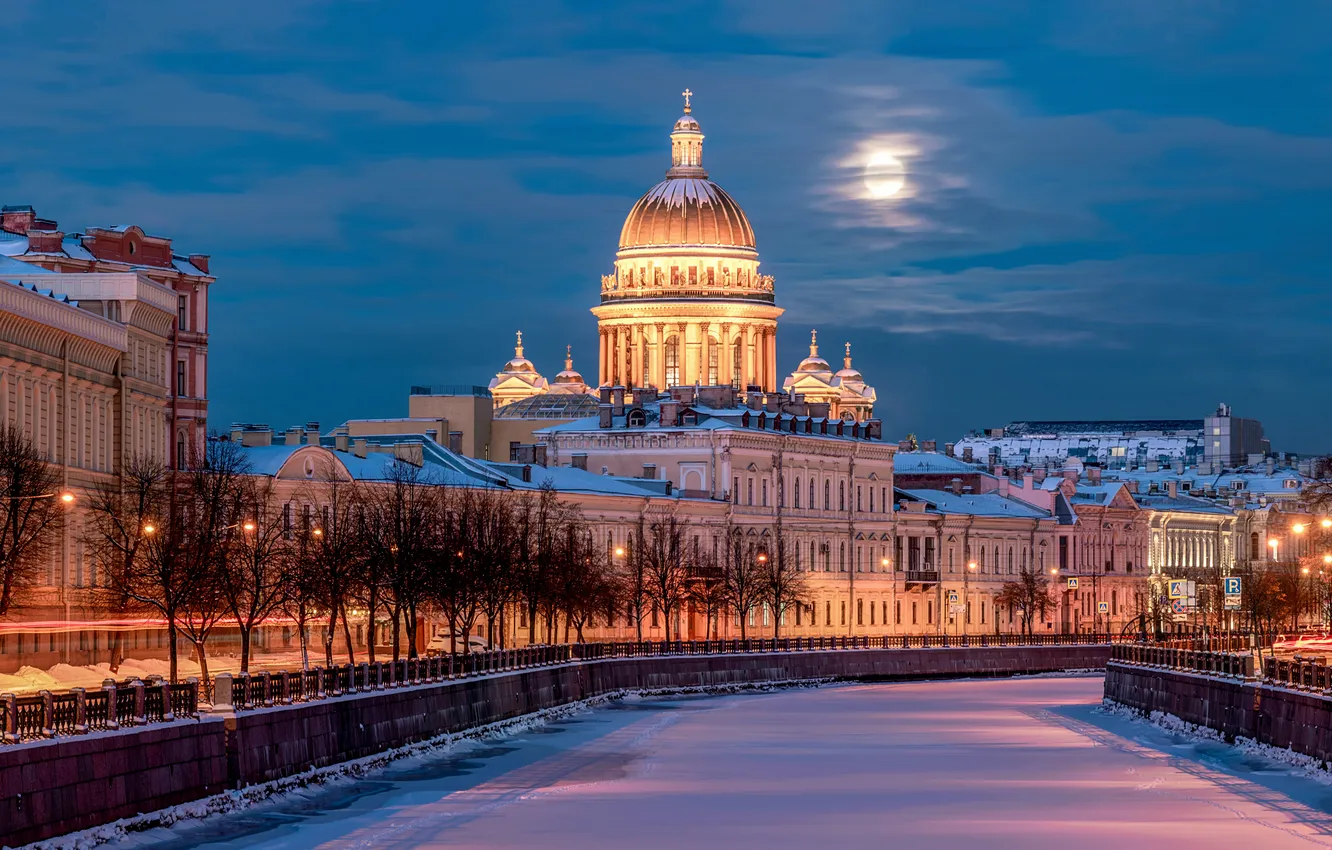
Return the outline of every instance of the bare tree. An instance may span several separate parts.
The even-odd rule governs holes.
[[[1019,613],[1022,630],[1029,637],[1033,635],[1034,623],[1037,617],[1044,619],[1053,608],[1054,602],[1050,595],[1048,581],[1043,574],[1023,566],[1017,580],[1005,582],[994,598],[997,605],[1006,606]]]
[[[180,613],[202,577],[190,571],[184,552],[184,524],[172,520],[178,511],[173,474],[158,460],[136,456],[126,463],[119,481],[99,485],[89,492],[85,540],[105,582],[99,593],[119,605],[155,612],[165,620],[168,634],[169,677],[174,682],[178,674],[178,643]]]
[[[774,532],[767,556],[761,563],[765,568],[763,587],[763,599],[771,608],[774,619],[773,634],[774,638],[780,637],[780,627],[785,611],[789,608],[806,603],[809,596],[806,574],[797,569],[795,547],[786,539],[780,513],[774,525]]]
[[[423,467],[398,459],[389,468],[384,486],[371,498],[365,537],[371,564],[384,564],[383,576],[391,593],[393,620],[393,659],[399,658],[399,629],[405,629],[410,659],[418,656],[418,614],[428,592],[428,572],[432,564],[437,511],[433,510],[438,488]],[[379,576],[374,575],[366,583],[372,621],[378,602]],[[370,652],[373,660],[373,639]]]
[[[249,672],[253,632],[288,601],[297,584],[291,568],[294,562],[292,546],[287,534],[271,480],[253,478],[243,484],[238,505],[241,534],[231,534],[224,558],[222,589],[227,607],[239,630],[241,641],[241,672]]]
[[[765,598],[768,580],[767,555],[754,543],[746,540],[741,530],[728,522],[723,537],[722,577],[728,602],[739,621],[741,639],[748,639],[748,619]]]
[[[64,517],[65,503],[60,492],[61,477],[57,468],[47,462],[46,458],[18,427],[7,423],[0,431],[0,615],[8,613],[26,588],[33,584],[57,544]]]
[[[647,521],[645,512],[640,512],[626,545],[624,555],[621,559],[619,580],[627,617],[633,622],[638,642],[643,640],[643,621],[650,603],[649,588],[649,569]]]
[[[690,582],[689,593],[690,601],[705,614],[705,639],[714,639],[719,637],[719,620],[723,612],[728,609],[728,592],[723,565],[724,547],[727,541],[714,537],[711,549],[701,553]]]
[[[304,539],[300,550],[305,560],[301,567],[307,573],[315,604],[327,618],[324,640],[325,663],[330,667],[334,664],[333,649],[338,627],[342,625],[349,662],[355,663],[354,647],[346,614],[347,606],[362,582],[364,562],[365,493],[359,483],[342,475],[331,463],[325,462],[316,467],[314,483],[302,494],[306,503],[301,505],[301,527],[299,532]]]
[[[667,641],[672,640],[671,623],[688,595],[690,569],[686,541],[688,525],[679,515],[676,505],[656,510],[648,523],[648,536],[645,554],[648,597],[664,617],[664,636]]]

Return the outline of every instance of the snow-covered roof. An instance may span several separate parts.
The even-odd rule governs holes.
[[[33,264],[14,259],[10,256],[0,253],[0,279],[9,277],[22,278],[39,275],[56,275],[57,273]]]
[[[894,474],[930,473],[937,474],[976,474],[984,471],[972,464],[968,464],[958,458],[935,452],[914,451],[896,453],[894,457]]]
[[[897,490],[913,499],[929,503],[932,509],[940,513],[967,515],[981,517],[1013,517],[1034,519],[1051,517],[1050,513],[1015,499],[1001,496],[996,492],[980,494],[955,494],[949,491],[929,489],[902,489]]]
[[[765,424],[765,430],[809,438],[840,440],[868,440],[865,425],[859,425],[861,437],[852,436],[852,423],[833,418],[827,419],[750,409],[746,407],[715,408],[704,405],[680,403],[679,412],[681,418],[690,413],[697,415],[697,424],[662,425],[660,419],[661,400],[644,402],[641,408],[633,409],[626,407],[624,415],[613,416],[610,428],[601,428],[599,417],[589,417],[550,426],[536,431],[537,435],[590,432],[682,430],[758,430],[757,423],[762,420]],[[641,411],[644,421],[642,425],[629,426],[628,422],[630,414],[635,411]],[[840,422],[844,432],[841,437],[833,433]],[[826,423],[827,433],[821,433]],[[790,430],[794,420],[795,432]],[[807,424],[811,431],[805,431]]]

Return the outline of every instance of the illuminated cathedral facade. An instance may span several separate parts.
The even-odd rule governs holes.
[[[703,134],[686,89],[684,111],[670,132],[671,164],[664,177],[632,206],[622,228],[613,272],[601,277],[600,303],[591,309],[598,322],[599,343],[596,386],[588,385],[573,368],[571,354],[558,378],[548,382],[522,354],[521,333],[514,356],[489,384],[496,408],[543,393],[597,393],[597,387],[622,387],[638,395],[683,386],[733,386],[740,390],[803,396],[806,401],[829,404],[831,416],[861,423],[870,420],[877,393],[851,365],[849,342],[843,368],[835,372],[811,343],[811,354],[787,377],[777,371],[776,342],[778,320],[785,311],[775,303],[774,277],[762,273],[754,230],[741,206],[710,177],[703,165]]]

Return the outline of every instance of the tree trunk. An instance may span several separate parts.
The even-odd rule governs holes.
[[[368,623],[367,650],[369,663],[373,665],[376,661],[376,652],[375,648],[377,633],[376,635],[375,618],[379,602],[377,586],[371,582],[368,599]]]
[[[401,610],[396,600],[392,609],[392,660],[396,663],[400,658]]]
[[[301,667],[303,672],[309,670],[309,655],[307,621],[307,615],[304,601],[298,607],[298,636],[301,658]]]
[[[238,623],[240,633],[241,649],[241,659],[240,672],[245,673],[249,672],[250,651],[251,633],[252,629],[248,624],[242,623]]]
[[[529,645],[534,645],[536,642],[536,629],[537,605],[533,602],[529,602],[527,606],[529,618]]]
[[[123,660],[123,633],[119,631],[115,631],[111,633],[111,643],[109,647],[109,669],[112,674],[117,673]]]
[[[201,640],[194,641],[197,661],[200,667],[200,678],[201,682],[206,683],[210,681],[208,664],[208,660],[206,652],[205,642]]]
[[[176,684],[178,677],[177,627],[173,615],[168,615],[169,659],[169,678],[171,683]]]
[[[355,664],[353,639],[350,629],[350,624],[344,607],[341,618],[342,622],[349,666]]]
[[[325,645],[325,660],[327,669],[333,667],[333,644],[335,639],[338,611],[338,607],[335,603],[330,609],[329,618],[324,641]]]
[[[417,623],[416,612],[414,604],[409,602],[404,608],[404,613],[405,627],[408,644],[408,658],[410,659],[418,657],[417,640]]]

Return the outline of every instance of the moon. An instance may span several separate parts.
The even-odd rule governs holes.
[[[864,184],[873,198],[891,198],[901,191],[905,184],[905,169],[903,163],[895,156],[885,151],[878,151],[872,155],[865,168]]]

